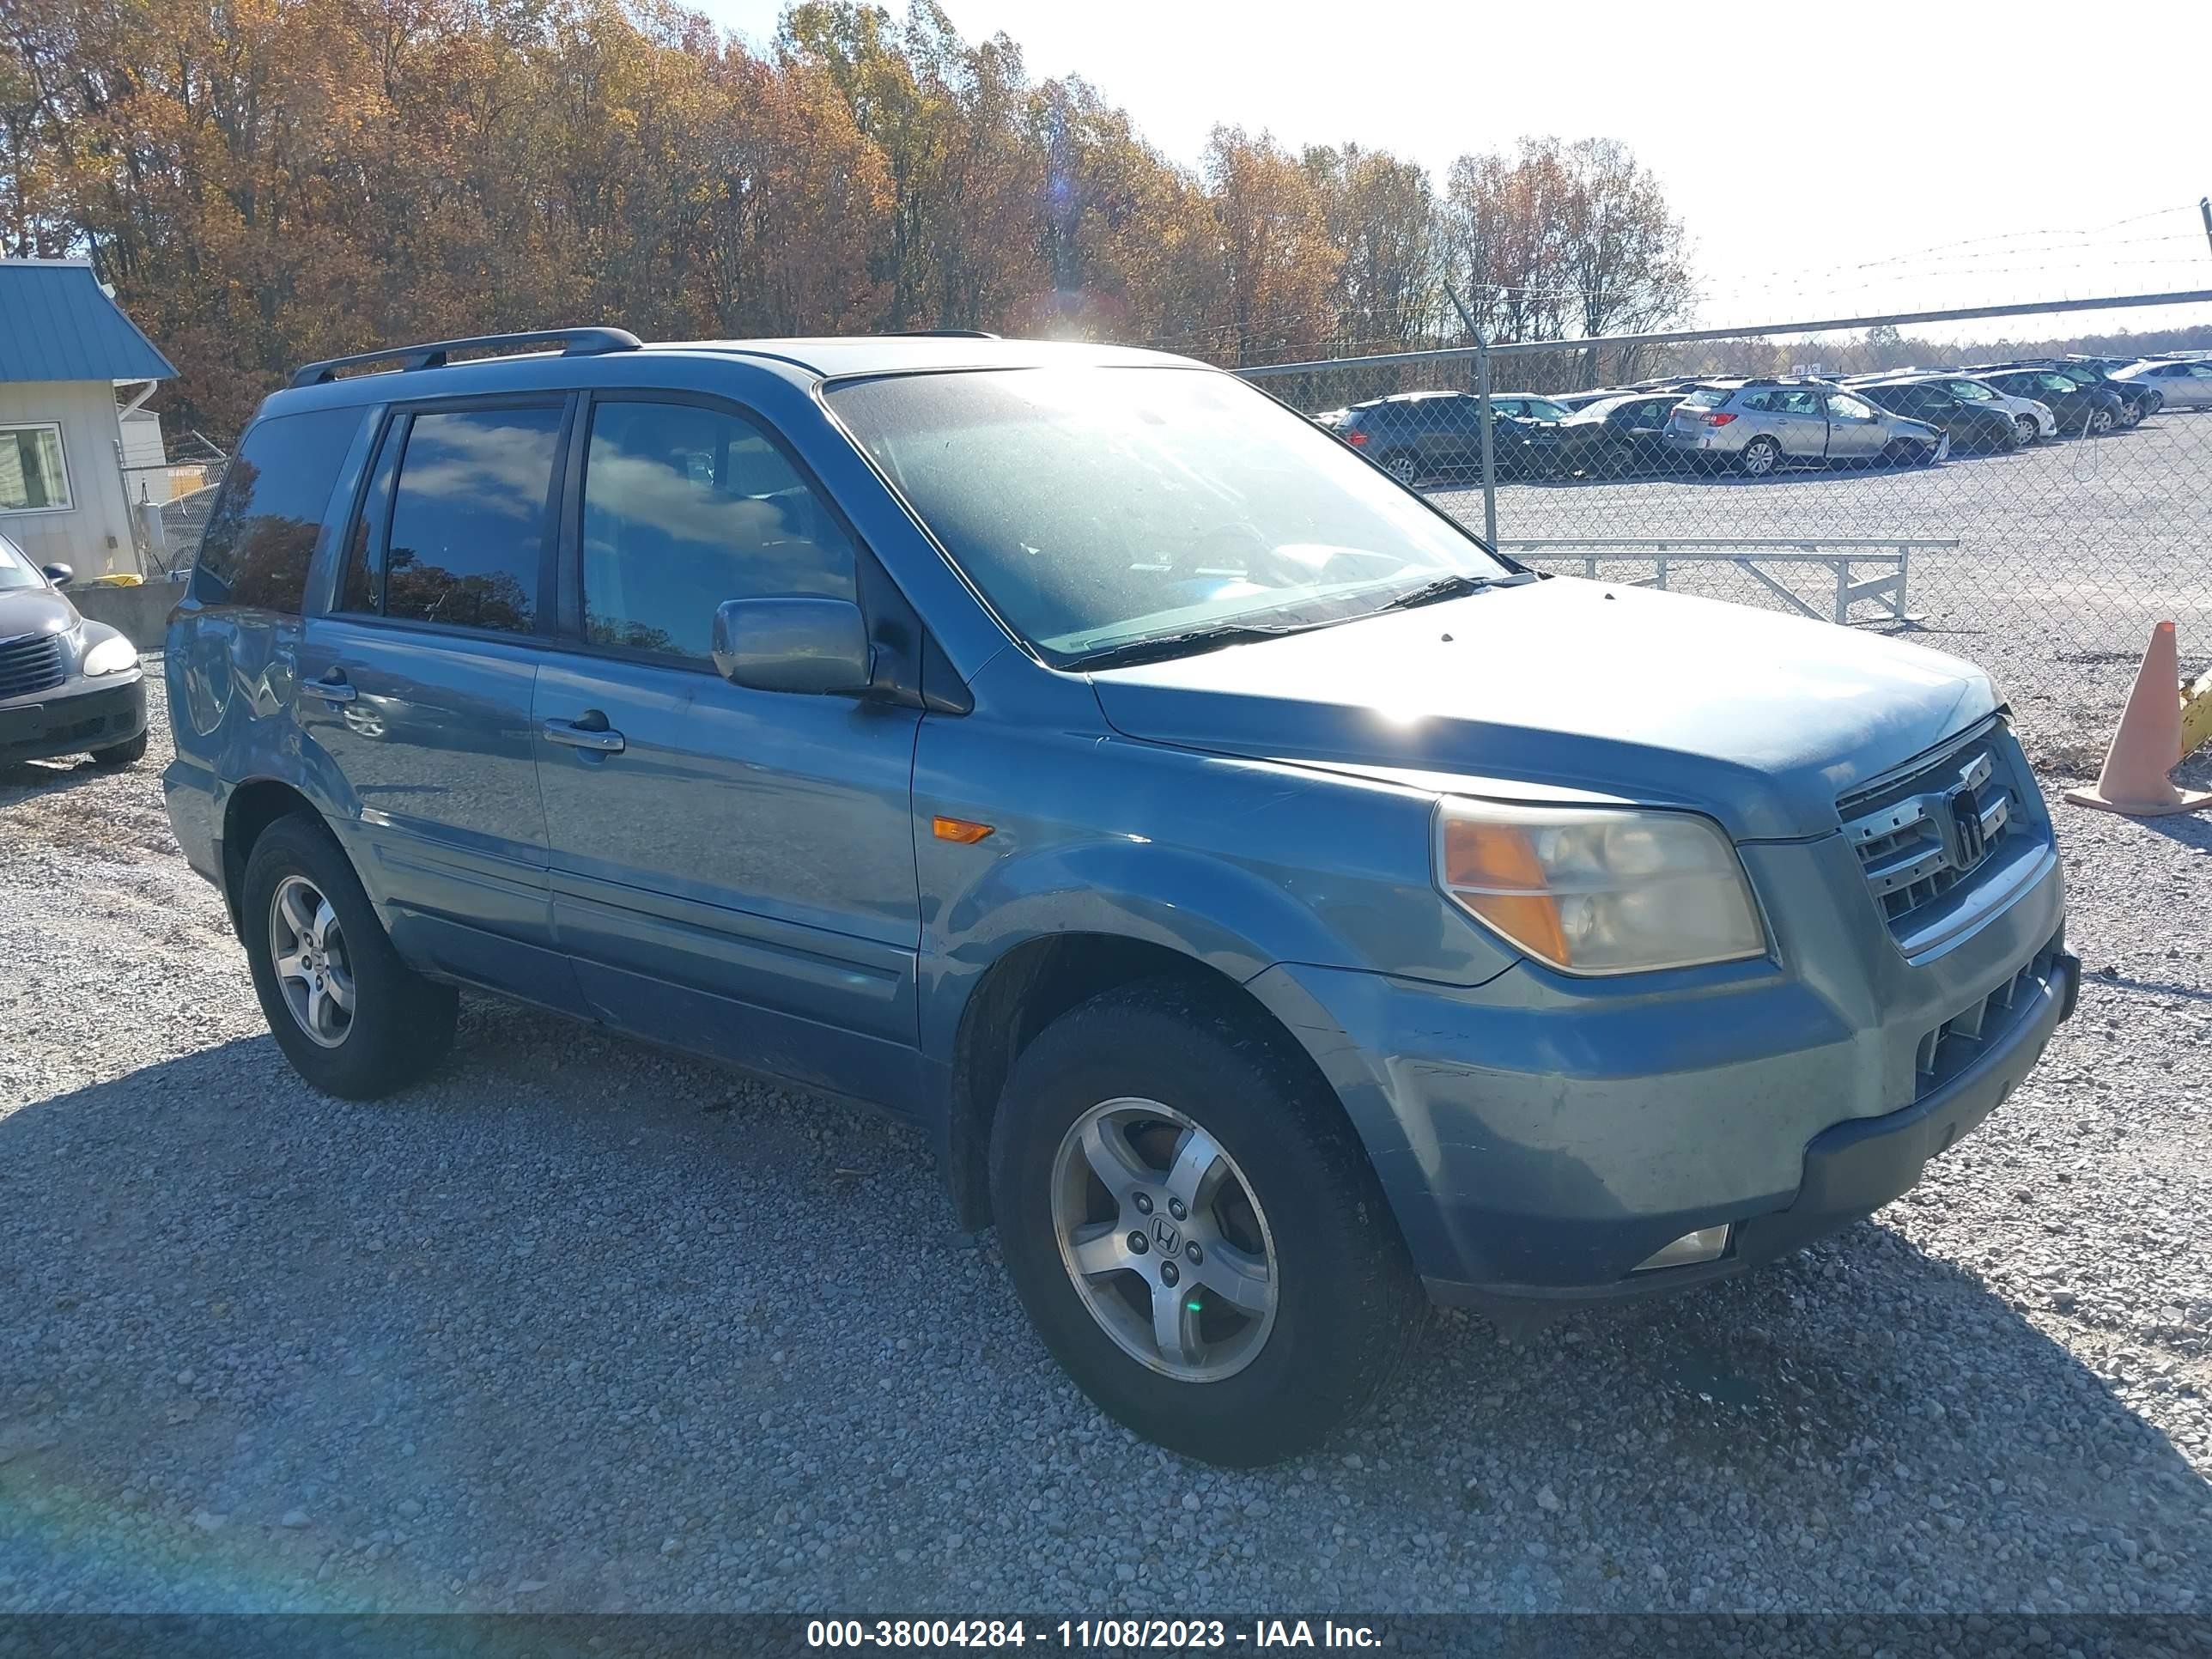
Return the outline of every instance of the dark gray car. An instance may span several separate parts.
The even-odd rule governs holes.
[[[60,588],[71,578],[67,566],[39,567],[9,538],[0,535],[0,764],[86,752],[101,765],[126,766],[143,757],[147,744],[145,696],[138,656],[130,641],[111,626],[83,619]]]

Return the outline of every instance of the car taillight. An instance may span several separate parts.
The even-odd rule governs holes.
[[[1364,432],[1357,430],[1340,434],[1343,440],[1349,446],[1357,447],[1365,445],[1369,441],[1369,435]]]
[[[1723,427],[1738,418],[1735,413],[1717,411],[1707,414],[1705,417],[1705,424],[1715,428]]]

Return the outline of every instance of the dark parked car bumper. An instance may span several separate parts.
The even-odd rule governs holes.
[[[0,763],[7,763],[87,752],[126,743],[147,728],[147,708],[143,670],[124,675],[72,679],[33,698],[0,705]]]

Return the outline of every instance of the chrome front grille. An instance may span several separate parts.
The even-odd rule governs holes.
[[[1895,936],[1911,934],[2002,860],[2020,817],[2008,732],[1997,722],[1898,776],[1878,781],[1839,800],[1844,835],[1856,853],[1870,892]]]
[[[0,700],[31,696],[61,685],[64,679],[62,636],[51,633],[22,636],[0,642]]]

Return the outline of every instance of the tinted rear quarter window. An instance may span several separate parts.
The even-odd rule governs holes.
[[[363,418],[361,409],[347,408],[265,417],[249,429],[231,462],[202,541],[192,585],[193,597],[202,604],[241,605],[295,613],[301,609],[313,547],[337,477]]]

